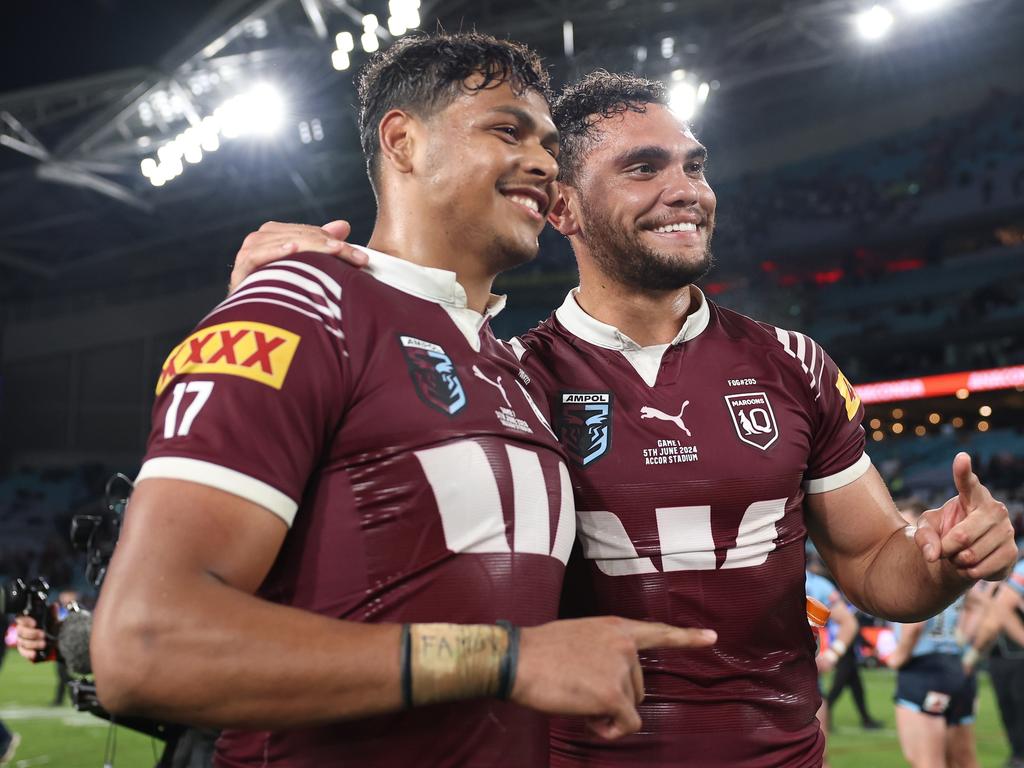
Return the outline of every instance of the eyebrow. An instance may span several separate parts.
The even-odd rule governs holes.
[[[615,158],[615,164],[619,167],[625,167],[636,163],[653,161],[663,163],[667,163],[671,158],[671,152],[663,146],[655,145],[649,145],[630,148]],[[708,152],[706,147],[699,145],[686,153],[685,160],[689,162],[696,159],[707,160]]]
[[[509,115],[517,119],[527,131],[536,132],[538,129],[537,121],[526,111],[520,108],[509,105],[496,106],[490,110],[493,113],[501,113]],[[541,136],[541,143],[559,145],[559,135],[557,130],[552,130],[545,133]]]

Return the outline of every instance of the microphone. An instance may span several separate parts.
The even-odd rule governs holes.
[[[57,639],[57,645],[60,655],[65,661],[68,671],[72,675],[81,677],[91,675],[92,671],[89,649],[89,642],[93,621],[92,614],[88,611],[81,609],[71,611],[60,626]]]

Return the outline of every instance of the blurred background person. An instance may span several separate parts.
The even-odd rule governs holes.
[[[973,725],[978,682],[974,673],[965,671],[961,659],[964,647],[957,634],[966,597],[962,597],[938,615],[923,622],[893,625],[897,636],[897,647],[887,659],[888,667],[897,670],[895,701],[897,731],[903,755],[913,768],[978,768]],[[912,507],[901,510],[910,525],[915,525],[923,510]]]
[[[1017,565],[1011,577],[996,589],[986,604],[984,612],[970,646],[964,655],[964,668],[972,672],[982,653],[991,646],[988,666],[1002,721],[1012,751],[1006,763],[1006,768],[1024,768],[1024,558]]]

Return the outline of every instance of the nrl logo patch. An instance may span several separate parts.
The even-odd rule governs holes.
[[[467,399],[463,386],[447,353],[438,345],[408,336],[400,336],[399,338],[414,386],[420,399],[429,406],[449,416],[454,415],[466,405]]]
[[[555,433],[558,440],[563,444],[571,459],[582,466],[587,466],[607,453],[611,444],[612,408],[612,393],[591,392],[585,393],[568,393],[562,392],[555,416]]]
[[[762,392],[727,395],[724,397],[738,436],[743,442],[766,451],[778,438],[779,432],[772,408],[766,394]]]

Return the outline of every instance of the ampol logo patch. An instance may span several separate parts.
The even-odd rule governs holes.
[[[779,434],[777,425],[770,402],[764,392],[726,395],[724,398],[740,441],[766,451],[778,438]]]
[[[170,353],[163,364],[156,388],[156,395],[160,394],[177,375],[208,373],[233,375],[259,382],[281,390],[301,337],[284,329],[258,322],[230,322],[203,328],[190,335]]]
[[[399,337],[414,386],[420,399],[429,406],[447,415],[454,415],[466,405],[467,400],[465,391],[449,355],[438,345],[409,336]]]
[[[555,435],[566,449],[571,459],[582,466],[586,466],[607,453],[611,444],[612,412],[612,393],[593,392],[577,393],[562,392],[555,416]]]

